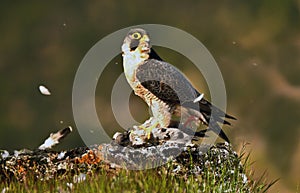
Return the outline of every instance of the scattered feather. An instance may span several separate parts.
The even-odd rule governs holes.
[[[52,94],[51,93],[48,88],[47,89],[44,85],[40,85],[39,88],[39,92],[40,90],[41,94],[48,96]]]
[[[68,127],[63,129],[58,131],[58,132],[55,133],[51,133],[49,138],[47,138],[43,144],[39,146],[39,149],[42,150],[49,149],[53,147],[53,146],[57,144],[70,133],[72,132],[72,130],[71,126]]]

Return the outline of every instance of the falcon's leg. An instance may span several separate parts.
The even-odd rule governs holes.
[[[171,110],[171,109],[168,104],[164,103],[163,101],[157,100],[152,100],[151,103],[151,109],[154,119],[158,122],[159,126],[159,127],[163,128],[167,128],[169,125],[171,121],[171,115],[172,117]]]
[[[151,100],[150,105],[149,105],[151,109],[153,116],[140,126],[139,127],[143,129],[147,133],[147,137],[149,140],[152,130],[155,128],[159,128],[157,127],[163,128],[167,128],[169,125],[171,120],[171,116],[170,107],[166,104],[163,102],[159,100]]]

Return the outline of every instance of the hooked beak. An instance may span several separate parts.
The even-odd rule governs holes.
[[[149,51],[150,49],[150,40],[148,35],[146,34],[144,35],[143,36],[140,40],[140,45],[138,46],[141,46],[141,51]]]

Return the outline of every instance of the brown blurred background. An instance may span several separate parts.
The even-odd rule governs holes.
[[[48,3],[28,0],[20,3],[1,2],[0,11],[0,82],[1,86],[0,105],[0,149],[36,148],[48,134],[69,125],[75,127],[72,112],[72,84],[77,69],[83,57],[95,43],[108,34],[125,27],[138,24],[155,23],[173,26],[189,32],[203,43],[213,55],[223,74],[226,86],[228,99],[228,112],[238,118],[233,127],[225,129],[232,141],[235,149],[239,151],[244,143],[249,143],[246,150],[251,152],[251,160],[255,162],[252,167],[258,177],[266,169],[270,180],[281,179],[269,192],[295,192],[300,190],[300,77],[300,0],[268,0],[236,1],[232,0],[220,1],[187,1],[176,3],[157,1],[59,1]],[[122,71],[121,57],[117,56],[105,70],[99,81],[106,82],[98,85],[96,102],[101,121],[110,134],[120,129],[112,113],[110,105],[110,94],[113,83]],[[184,63],[186,58],[163,49],[160,55],[181,69],[193,82],[196,87],[208,92],[193,67]],[[132,97],[130,107],[137,120],[142,121],[149,115],[146,106],[138,97]],[[84,145],[75,129],[74,133],[61,144],[60,148],[70,148]],[[42,96],[37,89],[40,84],[46,85],[52,92],[52,96]]]

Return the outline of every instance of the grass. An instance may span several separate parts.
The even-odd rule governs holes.
[[[13,180],[9,182],[8,181],[0,183],[0,191],[7,192],[82,192],[96,192],[151,192],[207,192],[211,193],[218,192],[266,192],[276,181],[276,180],[270,183],[266,183],[265,175],[261,176],[261,178],[257,180],[253,180],[253,171],[250,170],[251,163],[249,161],[249,155],[242,154],[239,158],[242,163],[241,168],[237,169],[233,169],[232,162],[225,163],[221,168],[216,165],[208,163],[207,167],[203,168],[201,175],[176,174],[174,166],[171,162],[161,167],[153,169],[136,171],[118,170],[111,171],[106,168],[102,167],[95,168],[92,173],[87,174],[85,179],[78,183],[75,179],[74,174],[70,173],[62,176],[58,176],[46,181],[36,180],[34,176],[29,174],[23,180],[23,182],[15,181]],[[2,190],[6,187],[6,191]]]

